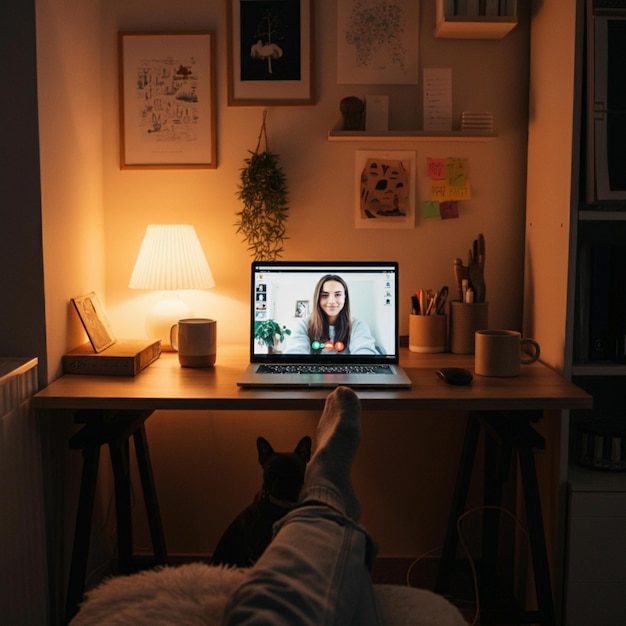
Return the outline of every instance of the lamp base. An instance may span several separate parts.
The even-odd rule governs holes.
[[[193,317],[193,313],[190,307],[179,298],[170,298],[159,301],[148,315],[146,319],[146,331],[150,339],[157,339],[161,340],[161,347],[162,351],[174,351],[171,342],[171,328],[181,319],[189,318]]]

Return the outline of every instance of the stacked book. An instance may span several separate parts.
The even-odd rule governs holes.
[[[461,116],[461,131],[478,131],[488,133],[492,133],[494,130],[494,125],[493,114],[488,112],[481,112],[477,113],[467,112],[463,112]]]

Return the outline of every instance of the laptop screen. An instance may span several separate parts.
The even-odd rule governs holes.
[[[295,262],[273,261],[252,263],[251,301],[250,357],[253,362],[321,362],[398,363],[398,266],[396,262]]]

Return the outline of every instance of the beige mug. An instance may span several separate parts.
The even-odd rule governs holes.
[[[520,332],[509,330],[480,330],[475,332],[475,373],[482,376],[503,377],[512,377],[520,375],[520,365],[534,363],[540,357],[540,346],[534,339],[522,338]]]
[[[209,367],[214,365],[216,360],[216,321],[212,319],[200,318],[180,319],[170,330],[170,340],[172,347],[177,351],[180,365],[184,367]]]

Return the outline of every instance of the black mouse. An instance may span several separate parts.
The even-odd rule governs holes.
[[[458,386],[465,385],[469,385],[473,379],[472,373],[467,369],[456,367],[446,367],[436,370],[436,375],[449,384]]]

